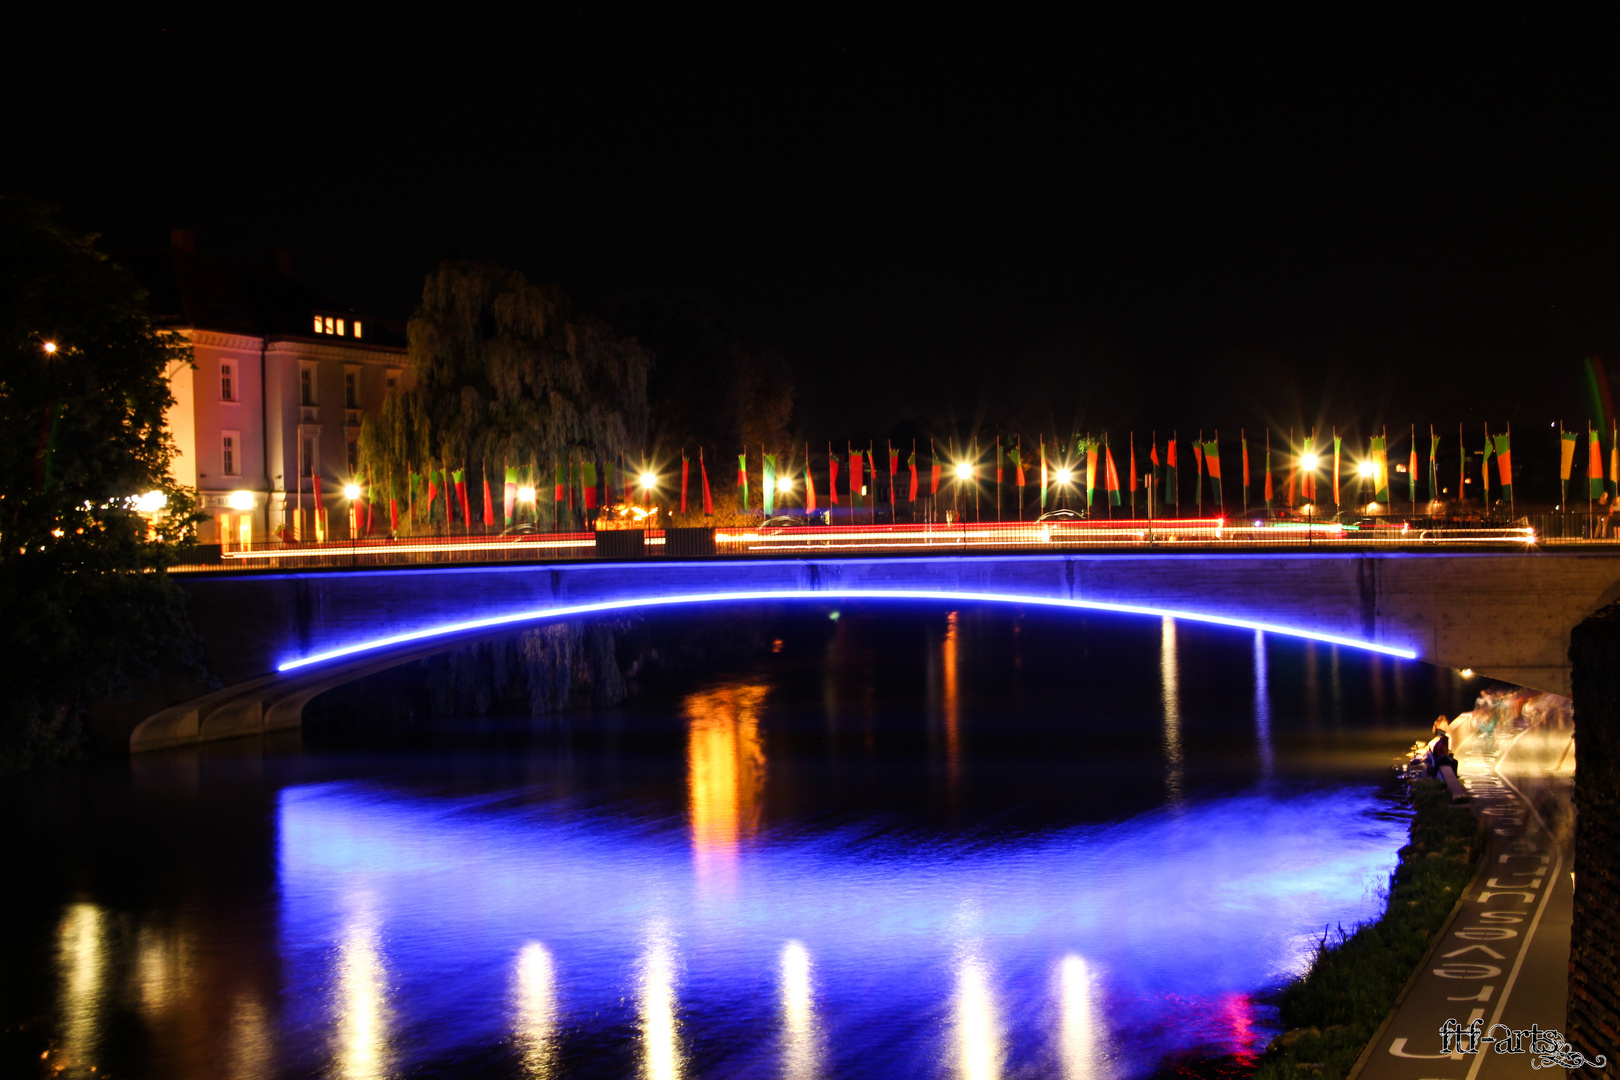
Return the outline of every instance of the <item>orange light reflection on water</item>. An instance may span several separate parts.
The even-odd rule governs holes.
[[[699,881],[716,877],[734,878],[740,845],[757,832],[764,787],[766,761],[759,726],[759,713],[767,691],[767,685],[741,682],[724,685],[690,695],[683,704],[688,723],[688,774],[692,843]]]

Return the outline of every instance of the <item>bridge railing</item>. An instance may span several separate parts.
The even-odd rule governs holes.
[[[176,570],[186,572],[232,570],[403,566],[457,563],[546,562],[562,560],[721,556],[811,556],[873,553],[959,554],[1010,551],[1162,551],[1212,549],[1236,551],[1287,550],[1367,550],[1472,546],[1519,549],[1542,540],[1542,534],[1529,524],[1453,526],[1414,521],[1351,525],[1322,521],[1239,521],[1212,519],[1135,519],[855,526],[724,527],[701,529],[440,536],[337,540],[320,543],[263,542],[195,547]],[[1553,543],[1610,542],[1592,523],[1581,536],[1559,536]]]

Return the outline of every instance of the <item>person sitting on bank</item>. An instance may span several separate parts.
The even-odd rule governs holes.
[[[1433,726],[1434,735],[1426,748],[1427,774],[1430,778],[1439,778],[1441,766],[1449,766],[1455,775],[1457,768],[1457,762],[1451,751],[1449,732],[1449,722],[1444,715],[1437,718]]]

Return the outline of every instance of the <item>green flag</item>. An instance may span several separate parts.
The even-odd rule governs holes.
[[[749,510],[749,493],[746,460],[746,453],[738,454],[738,474],[737,479],[739,508],[743,511]]]
[[[1218,441],[1213,440],[1204,443],[1204,458],[1210,481],[1213,501],[1217,513],[1221,513],[1224,508],[1222,486],[1222,478],[1218,446]]]
[[[767,517],[771,516],[774,510],[776,487],[776,456],[772,454],[763,454],[762,484],[762,503],[764,512]]]
[[[1439,500],[1440,494],[1438,479],[1438,466],[1437,461],[1438,447],[1440,440],[1431,425],[1431,443],[1429,461],[1429,492],[1431,501]]]

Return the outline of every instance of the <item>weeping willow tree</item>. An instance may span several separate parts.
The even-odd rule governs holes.
[[[503,465],[523,469],[530,482],[544,488],[554,463],[572,456],[597,461],[637,460],[646,448],[650,352],[597,319],[571,316],[566,296],[555,287],[531,284],[522,274],[488,265],[454,261],[445,263],[425,281],[422,302],[408,324],[408,353],[413,385],[390,396],[379,416],[364,420],[359,445],[361,473],[385,499],[391,485],[402,504],[409,498],[406,487],[412,474],[469,468],[469,500],[481,510],[480,469],[487,463],[498,491]]]

